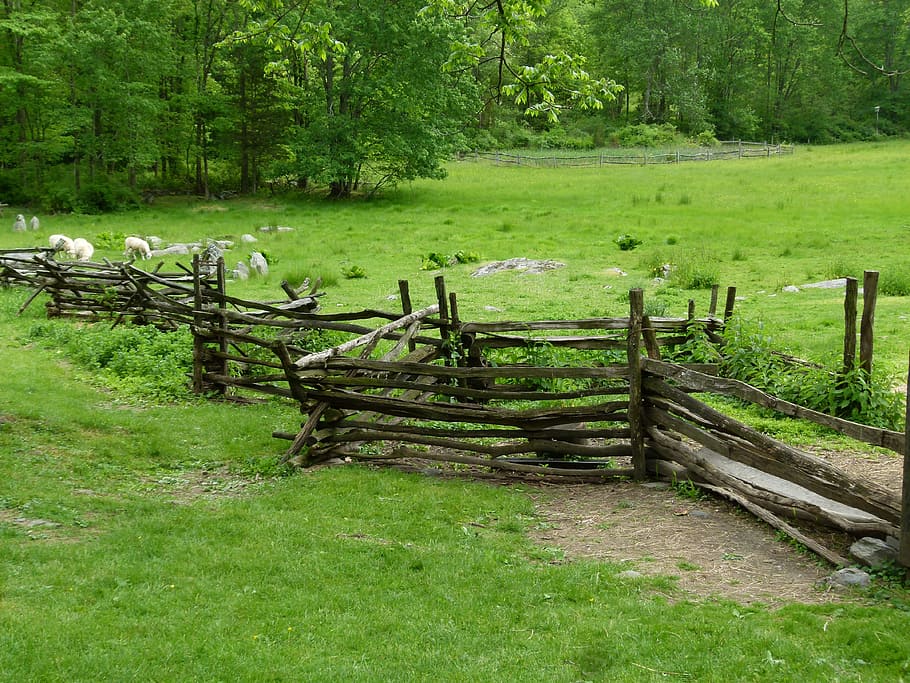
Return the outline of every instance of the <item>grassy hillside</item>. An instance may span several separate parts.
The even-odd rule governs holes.
[[[120,234],[157,235],[168,241],[239,236],[265,225],[294,226],[295,232],[261,235],[257,246],[273,260],[271,281],[236,286],[247,296],[274,296],[280,279],[322,274],[327,284],[326,306],[393,306],[386,299],[397,292],[397,279],[410,280],[416,304],[433,301],[432,271],[420,270],[428,254],[475,253],[483,263],[520,256],[561,261],[566,267],[538,277],[511,273],[471,279],[474,263],[446,269],[450,291],[458,291],[463,318],[544,317],[614,314],[626,311],[625,295],[631,286],[646,286],[652,313],[682,314],[690,297],[705,311],[709,290],[691,288],[715,280],[723,287],[737,286],[739,315],[766,324],[767,332],[799,355],[818,358],[841,353],[843,323],[842,290],[806,290],[793,295],[782,288],[877,269],[881,274],[876,351],[881,370],[904,375],[909,335],[900,334],[910,313],[910,218],[906,205],[906,178],[910,176],[910,141],[826,148],[799,148],[794,156],[679,165],[562,169],[528,169],[454,162],[445,182],[415,182],[373,202],[334,203],[315,198],[301,200],[282,197],[202,203],[161,197],[151,209],[103,217],[43,216],[40,239],[57,232],[94,239]],[[650,280],[662,263],[672,263],[677,273],[668,283],[656,287]],[[635,251],[621,251],[614,240],[625,233],[643,242]],[[32,237],[2,232],[0,248],[28,243]],[[341,271],[361,267],[367,278],[346,280]],[[97,255],[119,259],[119,239],[115,249],[99,249]],[[617,278],[614,267],[629,274]],[[237,248],[238,258],[250,250]],[[503,311],[490,314],[488,305]]]
[[[532,545],[526,534],[540,523],[522,486],[500,487],[357,467],[292,474],[276,465],[284,444],[269,435],[301,420],[294,407],[275,402],[241,406],[214,403],[139,401],[98,382],[70,357],[33,342],[48,331],[39,302],[17,317],[25,291],[0,290],[0,363],[7,369],[0,384],[0,681],[194,680],[447,681],[646,681],[655,680],[896,681],[910,668],[906,594],[885,581],[862,601],[771,609],[719,600],[687,601],[669,577],[618,578],[625,565],[588,561],[565,562],[557,549]],[[671,261],[680,273],[706,273],[739,288],[739,315],[762,320],[780,343],[808,357],[840,352],[842,292],[810,290],[786,295],[782,287],[875,268],[896,282],[910,274],[905,184],[910,170],[910,142],[875,146],[800,150],[793,157],[683,166],[550,171],[455,164],[444,183],[415,183],[377,201],[347,204],[280,198],[202,203],[163,199],[147,210],[102,217],[44,216],[38,236],[0,232],[0,249],[46,239],[54,231],[114,244],[112,234],[154,234],[168,241],[231,237],[243,255],[238,236],[264,225],[292,225],[294,233],[256,234],[273,263],[269,280],[232,284],[235,293],[277,299],[280,279],[322,275],[326,281],[325,309],[366,306],[396,308],[397,279],[410,279],[415,304],[431,303],[433,272],[420,269],[428,253],[476,252],[483,262],[519,256],[563,260],[567,267],[535,277],[509,273],[472,279],[473,263],[446,269],[449,288],[459,293],[462,317],[547,317],[623,313],[627,288],[644,284],[650,304],[681,314],[692,296],[704,312],[708,290],[651,282],[650,267]],[[906,370],[910,296],[879,297],[877,356],[883,369]],[[620,251],[614,240],[625,232],[643,241],[635,251]],[[357,265],[368,277],[346,280],[341,271]],[[120,258],[118,245],[99,248],[98,257]]]

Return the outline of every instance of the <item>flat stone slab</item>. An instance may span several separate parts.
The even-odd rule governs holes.
[[[547,271],[565,267],[564,263],[553,260],[535,260],[522,257],[517,257],[503,261],[493,262],[482,267],[472,273],[472,277],[480,277],[510,270],[515,270],[522,271],[522,274],[539,274]]]

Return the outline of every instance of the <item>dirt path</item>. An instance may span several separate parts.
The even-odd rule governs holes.
[[[713,496],[682,495],[662,482],[639,484],[628,482],[593,484],[565,482],[544,482],[538,479],[440,470],[439,463],[427,462],[413,468],[440,476],[481,477],[488,481],[508,483],[519,481],[529,490],[542,521],[531,537],[541,545],[561,549],[569,560],[586,558],[622,564],[642,574],[676,576],[681,589],[696,598],[724,597],[744,603],[758,602],[775,606],[791,602],[818,603],[843,600],[846,596],[819,583],[836,569],[735,505]],[[813,453],[846,471],[900,492],[903,460],[894,453],[856,453],[811,449]],[[832,533],[821,540],[846,555],[849,537]]]

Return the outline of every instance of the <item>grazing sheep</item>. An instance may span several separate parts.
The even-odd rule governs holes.
[[[75,249],[73,240],[64,235],[54,234],[49,237],[49,246],[57,252],[64,252],[71,258],[75,258]]]
[[[125,239],[125,257],[129,258],[134,256],[138,253],[141,257],[144,260],[152,258],[151,250],[147,241],[141,238],[132,236]]]
[[[83,238],[77,238],[73,240],[74,252],[74,256],[80,261],[89,261],[93,255],[94,249],[93,245]]]
[[[13,225],[13,231],[18,232],[24,232],[26,229],[26,224],[24,216],[22,214],[18,214]]]
[[[267,260],[265,258],[261,253],[255,251],[251,253],[250,260],[250,268],[260,276],[264,276],[268,275],[269,271]]]
[[[31,230],[36,231],[38,231],[40,227],[40,222],[38,218],[38,217],[33,215],[30,221],[30,226]]]

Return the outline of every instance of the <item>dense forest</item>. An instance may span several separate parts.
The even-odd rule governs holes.
[[[0,201],[54,211],[111,209],[159,192],[192,192],[205,197],[291,187],[343,197],[419,177],[442,177],[444,161],[461,150],[520,147],[581,148],[628,144],[656,144],[683,137],[707,143],[717,139],[826,142],[867,139],[910,131],[910,95],[902,77],[910,65],[910,0],[503,0],[488,3],[460,0],[3,0],[0,4]]]

